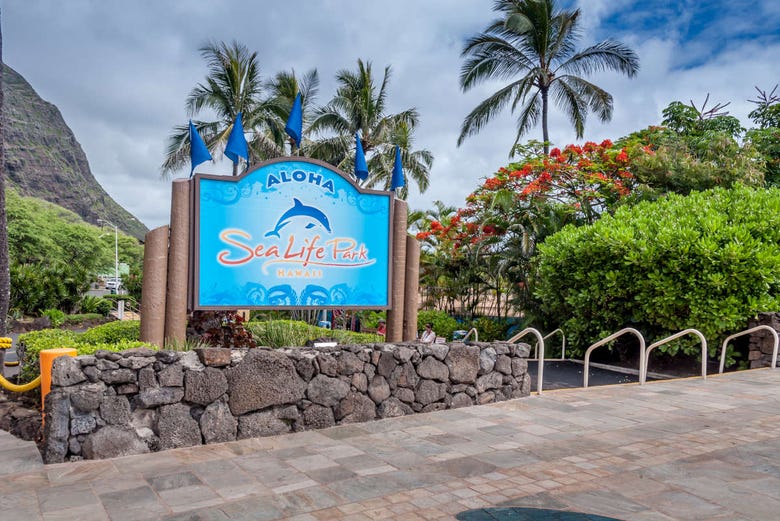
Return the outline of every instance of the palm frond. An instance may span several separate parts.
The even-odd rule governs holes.
[[[561,79],[559,79],[552,84],[550,91],[553,95],[555,103],[560,107],[571,122],[576,131],[577,139],[582,138],[587,114],[588,103],[583,98],[580,90],[576,88],[576,85],[572,85]]]
[[[565,83],[576,92],[578,96],[583,102],[592,112],[596,113],[602,122],[606,122],[610,120],[612,116],[613,106],[613,99],[611,95],[604,90],[592,83],[580,77],[566,75],[557,79],[562,83]]]
[[[484,100],[474,109],[466,117],[461,127],[461,131],[457,143],[459,147],[467,137],[476,134],[499,112],[504,109],[514,96],[516,90],[521,82],[514,82],[498,91]]]
[[[522,109],[517,120],[517,132],[515,140],[510,151],[510,158],[518,143],[522,135],[526,134],[533,126],[535,126],[542,112],[542,102],[541,97],[538,92],[530,98]]]
[[[586,75],[605,70],[610,70],[626,74],[629,78],[633,78],[639,72],[639,59],[637,54],[630,48],[624,44],[610,40],[606,40],[576,53],[567,60],[559,65],[557,70],[569,73]]]

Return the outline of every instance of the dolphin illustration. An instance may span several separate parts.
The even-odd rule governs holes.
[[[318,223],[330,233],[331,229],[327,216],[320,210],[314,207],[304,205],[298,198],[293,198],[294,203],[293,207],[289,209],[281,216],[273,229],[265,234],[266,237],[273,236],[280,237],[279,230],[288,224],[294,217],[307,217]],[[309,222],[305,228],[309,229],[315,226],[315,222]]]

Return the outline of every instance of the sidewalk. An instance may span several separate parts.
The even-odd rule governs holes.
[[[780,370],[762,369],[712,377],[606,387],[556,391],[513,401],[285,435],[108,460],[22,468],[0,481],[0,520],[144,520],[387,519],[597,519],[602,516],[626,520],[770,520],[780,516]],[[591,516],[536,517],[519,507],[586,513]]]

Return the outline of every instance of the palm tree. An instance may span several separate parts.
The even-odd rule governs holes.
[[[415,181],[422,193],[428,188],[429,171],[433,161],[433,155],[428,150],[412,151],[413,132],[419,121],[419,114],[414,107],[396,114],[386,114],[387,89],[390,76],[390,66],[385,68],[381,85],[377,88],[372,73],[371,63],[359,59],[357,71],[341,70],[336,75],[338,87],[335,95],[327,105],[318,111],[309,131],[324,136],[310,144],[307,150],[308,155],[328,162],[343,170],[351,170],[354,165],[354,135],[359,131],[361,135],[361,144],[366,155],[370,176],[364,186],[371,187],[380,185],[389,188],[394,160],[394,148],[397,144],[402,150],[402,163],[405,175]],[[405,198],[408,188],[408,182],[399,195]]]
[[[208,72],[205,83],[199,83],[190,93],[186,101],[187,114],[192,118],[205,108],[217,115],[216,121],[196,121],[195,123],[213,157],[221,155],[238,113],[242,112],[242,119],[245,130],[265,127],[271,115],[266,104],[262,102],[262,85],[256,51],[250,53],[246,46],[234,41],[229,45],[223,42],[208,42],[199,51],[208,64]],[[189,125],[175,126],[169,138],[167,156],[162,166],[163,175],[169,175],[185,166],[189,159]],[[252,140],[253,145],[250,149],[250,162],[276,154],[275,143],[262,138]],[[234,164],[233,175],[238,174],[238,165]]]
[[[574,46],[579,36],[580,10],[568,11],[557,9],[554,0],[495,0],[494,9],[502,16],[487,27],[484,32],[467,40],[461,55],[466,60],[461,69],[460,81],[463,92],[486,80],[514,80],[484,100],[464,119],[458,141],[458,146],[469,136],[477,134],[490,119],[510,104],[512,113],[520,105],[514,149],[521,137],[535,126],[541,115],[545,155],[549,153],[548,110],[549,96],[568,116],[580,139],[583,134],[587,113],[593,110],[603,122],[611,120],[613,105],[612,95],[578,75],[613,69],[634,78],[639,68],[639,58],[627,45],[608,39],[578,52]]]
[[[284,155],[284,146],[286,142],[290,142],[290,151],[293,152],[295,147],[294,140],[287,135],[284,129],[297,94],[301,93],[304,129],[313,118],[314,104],[319,88],[319,77],[316,69],[312,69],[299,78],[294,71],[277,73],[273,79],[267,83],[266,88],[270,93],[267,103],[268,109],[274,116],[267,121],[267,131],[268,141],[272,141],[278,149],[276,156]],[[305,147],[302,141],[302,149],[297,152],[305,155]],[[250,148],[253,146],[253,142],[249,142]],[[309,132],[304,131],[304,136]]]

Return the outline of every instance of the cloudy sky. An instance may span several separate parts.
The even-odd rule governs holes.
[[[335,90],[334,74],[342,68],[354,69],[358,57],[372,62],[376,71],[392,65],[389,104],[392,113],[416,106],[422,118],[416,134],[416,147],[429,149],[435,156],[429,191],[421,195],[413,185],[409,199],[412,208],[425,208],[437,199],[459,207],[481,179],[507,163],[516,119],[507,111],[460,147],[455,145],[462,120],[474,106],[500,86],[490,83],[463,94],[458,87],[460,53],[465,39],[483,30],[493,17],[492,0],[299,0],[295,2],[222,0],[138,0],[133,2],[113,0],[2,0],[3,59],[29,81],[42,98],[57,105],[85,151],[96,179],[115,199],[152,229],[169,221],[170,180],[160,177],[166,139],[173,126],[188,121],[183,102],[192,88],[205,77],[206,67],[197,50],[208,40],[237,40],[258,53],[264,79],[282,70],[318,70],[321,82],[318,102],[325,104]],[[613,139],[660,121],[662,109],[675,100],[700,104],[709,92],[711,104],[731,102],[727,110],[747,125],[756,86],[769,90],[780,81],[780,3],[776,0],[577,0],[561,0],[561,5],[583,9],[582,47],[611,37],[629,45],[639,54],[641,70],[635,79],[605,73],[591,78],[614,96],[614,118],[605,125],[593,117],[586,123],[585,140]],[[568,123],[554,108],[550,118],[551,140],[557,145],[578,142]],[[227,173],[230,166],[224,162],[208,167],[211,172]],[[526,137],[541,140],[540,128]]]

